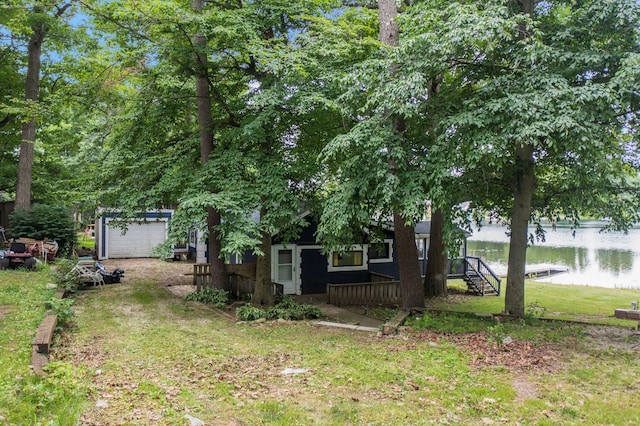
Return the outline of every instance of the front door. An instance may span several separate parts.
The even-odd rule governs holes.
[[[295,263],[296,257],[296,253],[295,246],[287,246],[277,245],[273,247],[273,259],[274,267],[273,269],[274,281],[283,285],[284,287],[284,294],[296,294],[296,267]]]
[[[328,263],[326,255],[322,254],[321,249],[317,248],[310,248],[312,249],[303,248],[301,251],[301,265],[302,269],[301,274],[301,294],[323,294],[327,292],[327,286],[328,278],[327,265]]]

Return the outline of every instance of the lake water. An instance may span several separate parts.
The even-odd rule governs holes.
[[[627,288],[640,289],[640,228],[634,228],[627,234],[607,232],[599,232],[603,222],[590,221],[582,223],[575,232],[568,226],[546,227],[546,242],[537,241],[527,249],[527,271],[545,268],[568,268],[568,271],[538,280],[560,284],[570,284],[617,288]],[[480,230],[476,229],[468,240],[468,255],[482,257],[496,273],[506,276],[509,250],[507,228],[497,225],[484,225]]]

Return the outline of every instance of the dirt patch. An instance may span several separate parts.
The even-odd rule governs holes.
[[[0,305],[0,320],[2,320],[6,314],[8,314],[13,308],[13,306],[7,305]]]
[[[640,331],[622,327],[598,325],[587,325],[584,330],[584,335],[586,339],[586,346],[591,349],[608,350],[618,350],[635,352],[640,353]]]
[[[144,279],[153,281],[165,287],[175,296],[183,298],[188,294],[196,290],[192,283],[193,263],[166,261],[155,259],[144,258],[140,259],[119,259],[107,260],[103,262],[109,271],[118,268],[125,269],[124,282],[133,282]],[[515,341],[508,345],[497,346],[492,342],[487,342],[483,333],[467,334],[455,337],[456,343],[478,352],[478,357],[475,361],[476,365],[481,365],[485,362],[509,362],[509,359],[514,359],[513,366],[517,370],[538,365],[544,367],[555,357],[553,353],[560,349],[551,347],[546,349],[536,345],[534,349],[529,342]],[[622,327],[594,325],[587,325],[584,332],[587,348],[602,350],[607,350],[611,349],[636,352],[640,352],[640,331]],[[458,294],[454,292],[447,298],[455,303],[461,303],[470,296],[464,293]],[[4,313],[0,305],[0,319]],[[312,303],[317,302],[321,299],[316,298]]]
[[[62,333],[55,353],[56,359],[73,359],[75,364],[83,364],[92,369],[97,369],[104,364],[111,354],[103,349],[102,338],[98,336],[93,336],[90,341],[80,345],[73,343],[73,339],[69,333]]]
[[[102,261],[109,272],[119,267],[125,271],[125,277],[122,282],[132,282],[144,279],[152,281],[161,285],[169,287],[174,286],[190,286],[193,280],[192,275],[186,275],[193,273],[193,263],[181,262],[165,261],[157,259],[142,258],[140,259],[114,259]]]
[[[531,381],[526,375],[521,374],[515,376],[512,381],[512,385],[517,394],[516,399],[518,401],[524,401],[530,399],[534,399],[538,397],[537,384]]]
[[[463,352],[470,355],[470,364],[475,368],[502,367],[514,372],[522,373],[534,371],[539,372],[552,372],[557,370],[561,364],[562,351],[559,347],[549,344],[539,344],[535,345],[525,340],[511,339],[509,343],[500,344],[488,339],[485,332],[465,333],[461,334],[451,333],[442,333],[431,331],[422,331],[412,334],[419,340],[426,340],[437,344],[441,341],[447,341],[452,343]]]
[[[196,291],[196,286],[190,283],[188,284],[167,286],[168,291],[175,296],[182,298],[186,298],[187,295]]]

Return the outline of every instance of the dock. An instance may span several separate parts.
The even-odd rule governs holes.
[[[534,268],[525,270],[525,278],[533,279],[553,276],[561,273],[565,273],[569,271],[569,268],[565,267],[561,267],[554,265],[547,266],[538,266]]]

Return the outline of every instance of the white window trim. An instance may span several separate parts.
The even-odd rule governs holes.
[[[382,242],[389,245],[389,250],[388,257],[386,258],[373,259],[369,259],[369,263],[373,264],[384,263],[388,263],[393,262],[393,249],[394,251],[393,239],[386,239]],[[367,257],[368,255],[368,246],[367,248]]]
[[[418,260],[425,260],[427,257],[429,244],[430,242],[430,237],[423,237],[415,239],[421,241],[423,245],[422,251],[419,252],[418,256]],[[417,249],[417,244],[416,247]]]
[[[352,266],[333,266],[333,251],[328,256],[328,272],[334,272],[355,271],[368,270],[368,251],[366,245],[353,245],[350,251],[363,251],[363,260],[362,265]]]
[[[425,256],[424,239],[422,238],[416,238],[416,249],[418,252],[418,260],[424,260]],[[418,247],[418,241],[422,246],[423,247]]]

